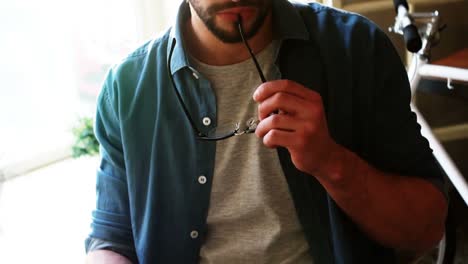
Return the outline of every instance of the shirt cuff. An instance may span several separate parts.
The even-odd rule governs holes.
[[[110,241],[100,239],[92,237],[88,237],[85,242],[85,247],[86,253],[97,250],[110,250],[127,258],[133,263],[138,263],[138,260],[136,254],[135,249],[127,245]]]

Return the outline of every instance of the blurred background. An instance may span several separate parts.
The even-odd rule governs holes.
[[[1,0],[0,5],[0,225],[0,263],[84,263],[84,240],[89,231],[90,217],[95,201],[95,174],[98,163],[97,155],[87,155],[72,159],[77,138],[84,135],[89,128],[83,118],[88,120],[94,118],[95,102],[106,73],[110,66],[118,62],[134,49],[166,28],[170,25],[180,1],[168,0],[78,0]],[[83,136],[81,142],[83,148],[92,148]],[[77,126],[80,131],[73,133]]]

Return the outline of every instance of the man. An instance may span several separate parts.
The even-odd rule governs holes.
[[[294,5],[284,0],[191,0],[181,5],[175,26],[163,36],[143,46],[110,71],[98,101],[96,133],[101,145],[102,162],[97,177],[97,208],[93,213],[92,231],[87,241],[89,263],[253,263],[395,263],[394,250],[421,252],[434,246],[442,237],[447,204],[443,190],[442,174],[409,108],[410,94],[405,71],[389,41],[382,32],[364,18],[315,4]],[[214,140],[229,124],[242,123],[229,136],[253,131],[254,125],[244,130],[244,124],[252,117],[260,119],[254,133]],[[244,34],[267,80],[263,84],[242,40]]]

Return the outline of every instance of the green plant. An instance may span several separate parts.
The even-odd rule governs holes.
[[[95,155],[99,153],[99,144],[94,134],[93,126],[94,122],[92,118],[87,117],[83,117],[78,119],[78,123],[72,130],[73,134],[75,138],[75,142],[72,148],[72,155],[75,159],[81,156],[87,156],[85,155],[91,156]]]

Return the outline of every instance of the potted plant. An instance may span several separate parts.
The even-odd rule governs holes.
[[[75,140],[75,141],[72,147],[72,157],[77,158],[83,156],[96,156],[99,152],[99,144],[96,138],[94,133],[93,126],[94,122],[92,118],[88,117],[83,117],[78,119],[78,123],[72,130]]]

